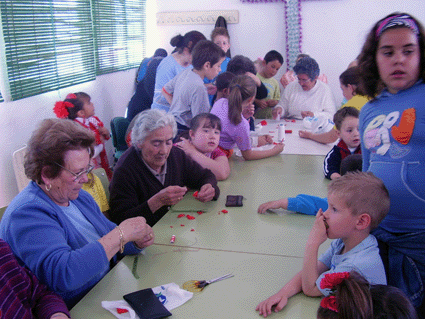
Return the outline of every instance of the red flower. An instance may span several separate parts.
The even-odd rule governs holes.
[[[56,102],[54,107],[53,110],[57,117],[60,118],[67,118],[69,114],[68,109],[73,107],[75,106],[71,103],[69,102],[59,101],[57,102]]]
[[[326,308],[331,310],[335,312],[338,312],[337,303],[336,297],[332,295],[327,297],[326,297],[322,299],[320,305],[322,308]]]
[[[193,193],[193,197],[197,197],[198,195],[198,191],[196,191]]]
[[[339,272],[335,273],[331,273],[325,274],[320,283],[320,288],[323,289],[330,288],[328,289],[333,289],[336,285],[340,284],[343,280],[349,277],[349,272]]]
[[[193,220],[196,218],[193,216],[189,215],[185,216],[188,218],[186,219]]]
[[[179,218],[181,218],[187,216],[184,214],[180,214],[176,217]]]
[[[77,99],[77,96],[73,93],[71,93],[67,95],[66,98],[67,99]]]
[[[223,213],[226,214],[228,213],[228,211],[224,209],[220,211]]]
[[[203,215],[203,211],[197,211],[197,214],[201,215],[202,213]]]
[[[259,123],[263,126],[266,126],[267,125],[267,121],[265,120],[263,120]]]

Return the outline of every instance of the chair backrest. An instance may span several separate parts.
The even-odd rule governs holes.
[[[13,152],[13,159],[12,161],[19,192],[23,190],[28,184],[30,181],[25,174],[24,165],[24,157],[26,152],[27,146],[25,146]]]
[[[111,128],[112,142],[115,149],[115,153],[121,152],[119,153],[121,153],[127,149],[128,147],[125,140],[125,136],[127,129],[129,125],[129,120],[123,117],[116,117],[111,120],[110,126],[111,124]],[[115,158],[117,159],[116,155]]]

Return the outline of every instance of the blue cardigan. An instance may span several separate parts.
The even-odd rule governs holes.
[[[9,244],[20,263],[25,264],[37,277],[54,291],[63,297],[69,308],[75,305],[103,276],[109,264],[104,248],[98,241],[88,242],[67,218],[60,207],[53,202],[35,182],[30,182],[28,186],[18,195],[14,199],[7,209],[0,223],[0,236]],[[93,225],[101,238],[117,226],[105,217],[90,194],[81,189],[78,199],[72,201],[92,225]],[[128,243],[125,248],[124,254],[136,254],[140,252],[132,243]]]

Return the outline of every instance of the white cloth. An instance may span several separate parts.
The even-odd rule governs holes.
[[[193,293],[180,288],[177,284],[173,283],[163,285],[152,288],[153,292],[158,298],[167,310],[169,311],[182,305],[193,297]],[[116,301],[102,301],[102,307],[109,311],[116,317],[119,319],[140,319],[131,307],[126,301],[122,300]],[[128,310],[128,312],[122,313],[118,313],[117,308]]]
[[[336,111],[336,104],[331,90],[329,86],[321,81],[317,81],[314,87],[308,91],[304,91],[298,82],[290,82],[284,90],[280,100],[275,108],[279,107],[283,109],[282,116],[291,118],[302,119],[301,115],[301,111],[312,111],[316,117],[320,116],[324,116],[332,121],[333,116]]]

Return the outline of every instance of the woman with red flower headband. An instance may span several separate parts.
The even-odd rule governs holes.
[[[410,301],[400,289],[391,286],[383,285],[370,285],[361,275],[354,271],[351,272],[335,273],[326,275],[320,283],[322,287],[331,289],[332,294],[322,299],[317,314],[317,319],[370,319],[375,318],[384,319],[418,319],[416,311]]]
[[[109,166],[109,163],[105,149],[104,141],[110,139],[110,134],[107,128],[105,128],[103,123],[99,118],[95,116],[94,107],[93,103],[91,102],[91,98],[87,93],[81,92],[76,93],[71,93],[67,95],[65,100],[56,102],[53,110],[58,118],[70,119],[75,121],[84,127],[91,130],[95,135],[96,146],[94,148],[93,160],[96,169],[100,167],[104,168],[109,179],[109,181],[112,177],[112,172]]]

